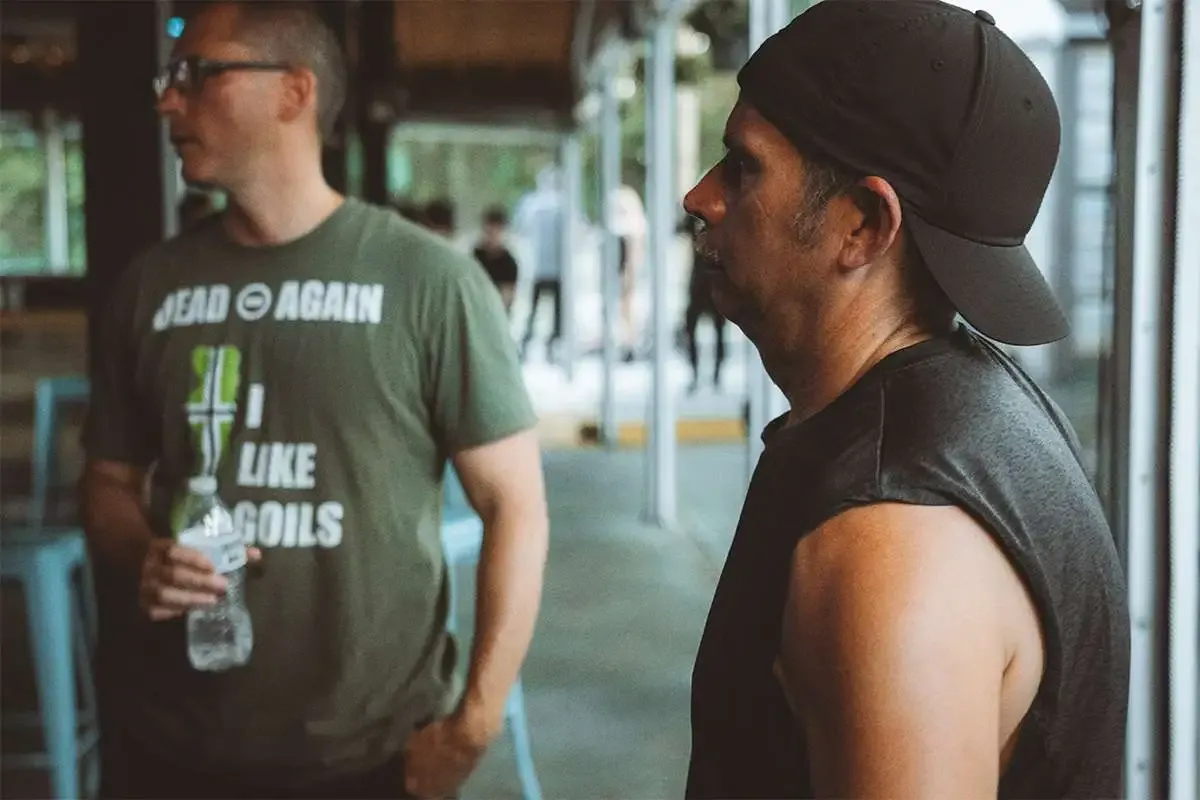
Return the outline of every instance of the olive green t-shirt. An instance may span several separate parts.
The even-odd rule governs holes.
[[[232,243],[216,218],[154,249],[127,270],[102,313],[85,444],[89,457],[156,467],[150,518],[159,536],[177,533],[176,513],[189,476],[213,475],[248,544],[263,548],[263,572],[247,581],[246,596],[255,632],[250,664],[222,673],[198,673],[187,663],[183,621],[122,620],[118,717],[123,734],[165,756],[302,783],[373,766],[396,754],[413,727],[450,709],[456,697],[454,642],[446,632],[446,573],[439,537],[443,474],[448,456],[529,429],[535,422],[498,292],[473,260],[391,212],[348,198],[326,222],[293,243],[249,248]]]

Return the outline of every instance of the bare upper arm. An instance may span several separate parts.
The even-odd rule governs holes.
[[[1012,603],[1013,591],[1024,594],[1023,585],[992,538],[969,516],[957,508],[880,504],[846,511],[804,539],[796,549],[784,622],[780,675],[805,733],[817,796],[960,798],[996,796],[1006,724],[1015,726],[1033,698],[1031,690],[1015,723],[1005,715],[1006,673],[1028,641],[1019,635],[1030,623]]]
[[[130,489],[139,493],[142,492],[148,469],[132,464],[118,461],[95,459],[89,459],[86,464],[83,477],[86,484],[116,486]]]
[[[461,451],[453,456],[453,463],[464,490],[473,508],[486,520],[504,504],[525,508],[534,513],[545,515],[545,496],[539,444],[535,429],[529,429],[493,442]]]

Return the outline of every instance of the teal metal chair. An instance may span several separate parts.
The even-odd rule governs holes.
[[[87,401],[90,395],[89,382],[85,376],[57,376],[40,379],[36,384],[35,395],[34,445],[33,450],[31,507],[29,517],[30,525],[35,528],[43,525],[49,512],[50,497],[57,474],[57,449],[60,421],[59,412],[62,405],[68,403],[79,403]]]
[[[87,558],[82,532],[74,528],[5,530],[0,538],[0,578],[19,581],[23,585],[39,704],[38,713],[4,713],[6,725],[43,729],[45,745],[43,752],[6,754],[3,761],[4,770],[29,769],[48,770],[54,798],[95,797],[99,789],[98,719],[91,660],[96,631],[87,625],[92,598],[87,595]],[[82,687],[82,708],[77,707],[76,685]],[[83,792],[78,771],[81,759],[84,767]]]
[[[26,538],[35,536],[35,532],[44,528],[50,515],[50,496],[57,487],[58,467],[58,447],[61,421],[60,410],[64,404],[86,402],[90,396],[90,384],[85,376],[72,375],[42,378],[37,381],[35,388],[35,412],[32,460],[32,488]],[[80,572],[81,594],[86,600],[82,605],[84,617],[84,629],[91,632],[90,646],[94,648],[97,623],[90,566]],[[63,528],[59,527],[55,536],[61,536]]]
[[[9,754],[4,757],[3,769],[47,769],[55,798],[95,797],[99,787],[99,733],[92,661],[96,639],[96,617],[92,584],[83,532],[75,527],[46,527],[50,494],[56,473],[60,423],[59,410],[62,403],[86,401],[88,394],[87,379],[77,376],[40,379],[36,386],[31,501],[28,526],[0,532],[0,578],[19,582],[24,590],[29,633],[39,704],[38,713],[4,713],[5,723],[17,727],[42,728],[45,746],[42,752]],[[77,685],[82,693],[82,706],[77,706]],[[81,759],[85,770],[81,787],[79,771]]]
[[[457,626],[457,603],[454,577],[458,568],[474,567],[478,563],[483,539],[483,523],[471,507],[452,467],[447,467],[444,484],[444,504],[442,530],[443,547],[450,576],[450,596],[448,618],[448,626],[453,632]],[[533,759],[522,685],[519,677],[506,702],[505,715],[505,726],[512,742],[523,800],[541,800],[542,794]]]

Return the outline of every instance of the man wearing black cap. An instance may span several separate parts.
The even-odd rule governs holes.
[[[1101,506],[1079,459],[1076,436],[1058,408],[993,341],[1029,346],[1065,337],[1067,323],[1024,245],[1057,159],[1060,129],[1052,94],[1032,64],[983,11],[973,13],[933,0],[825,0],[796,19],[757,51],[738,76],[742,94],[726,125],[727,155],[689,194],[684,205],[705,227],[699,247],[713,264],[714,302],[754,341],[770,374],[790,400],[790,412],[770,424],[708,620],[693,674],[691,797],[1110,798],[1121,795],[1130,634],[1122,570]]]

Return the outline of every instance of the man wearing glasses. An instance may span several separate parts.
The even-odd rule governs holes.
[[[85,443],[89,461],[81,493],[85,525],[103,587],[104,629],[100,656],[106,705],[104,794],[123,797],[385,797],[452,794],[462,783],[502,724],[503,708],[532,636],[549,533],[534,419],[498,296],[477,264],[391,212],[337,194],[321,176],[320,145],[340,111],[347,78],[336,40],[310,9],[294,3],[211,4],[190,21],[155,89],[188,182],[224,189],[229,207],[137,259],[113,289],[101,323]],[[198,672],[187,662],[183,616],[221,593],[223,582],[203,558],[173,541],[189,477],[214,477],[259,569],[245,590],[255,633],[249,664],[223,672]],[[475,639],[464,687],[455,685],[455,641],[446,632],[446,576],[439,535],[442,476],[450,458],[485,527]],[[142,481],[154,465],[150,507],[140,503]]]

